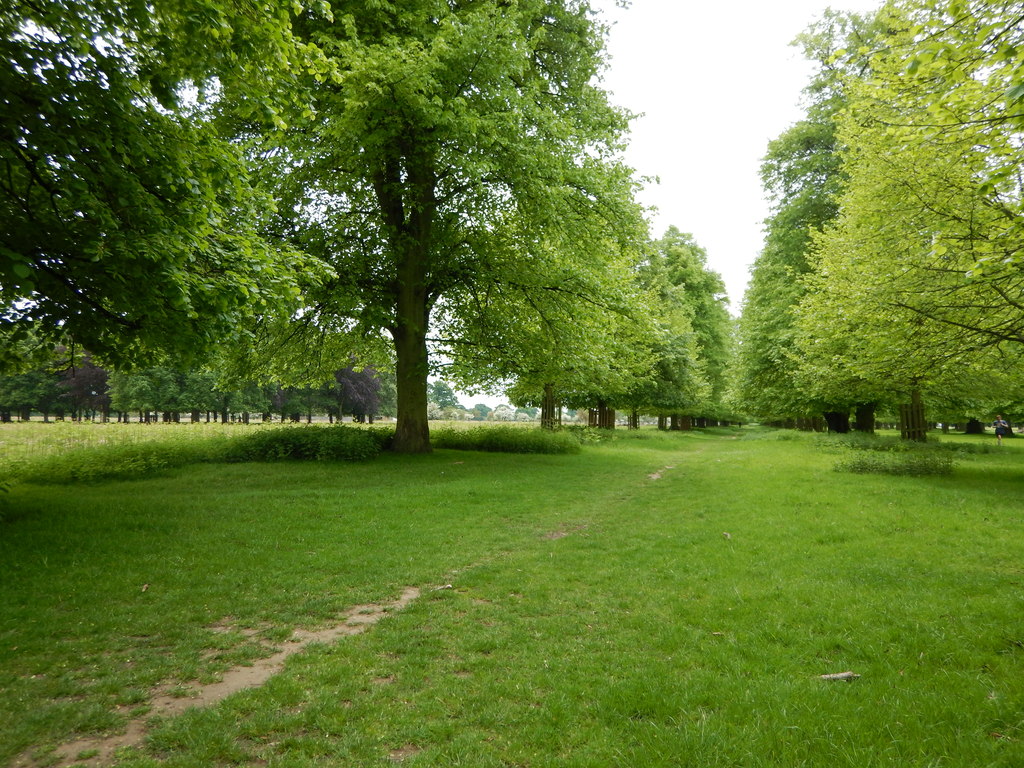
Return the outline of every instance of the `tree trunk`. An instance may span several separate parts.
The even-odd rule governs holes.
[[[874,434],[875,414],[875,404],[863,404],[856,406],[854,428],[856,431],[870,434]]]
[[[633,430],[639,430],[640,426],[640,414],[637,408],[633,408],[630,413],[628,423],[628,429]]]
[[[609,407],[605,400],[598,400],[598,406],[594,411],[596,418],[596,424],[591,425],[603,429],[615,429],[615,410]]]
[[[911,404],[900,405],[900,415],[901,437],[906,440],[921,442],[927,442],[927,425],[925,421],[924,408],[921,398],[920,390],[914,389],[911,394]]]
[[[971,418],[967,423],[965,429],[965,434],[984,434],[984,427],[983,423],[976,419]]]
[[[549,430],[554,430],[556,426],[556,404],[554,394],[554,385],[547,382],[544,386],[541,414],[541,428]]]
[[[402,317],[400,304],[399,322],[394,334],[396,355],[397,409],[397,425],[393,448],[396,453],[415,454],[431,452],[427,414],[428,407],[427,378],[429,363],[426,339],[425,304],[417,309],[414,297],[408,297],[406,303],[412,306],[413,318]],[[400,294],[408,292],[400,289]]]
[[[426,340],[431,306],[429,270],[433,236],[433,223],[437,205],[435,190],[437,181],[433,157],[425,148],[411,140],[400,140],[393,153],[384,158],[374,177],[375,194],[384,220],[389,230],[389,247],[395,258],[396,269],[394,286],[395,314],[391,331],[396,353],[397,421],[393,451],[406,454],[428,453],[432,450],[429,440],[427,382],[429,359]]]
[[[849,412],[844,412],[830,411],[823,414],[826,423],[828,427],[828,431],[840,434],[844,434],[849,433],[850,427]]]

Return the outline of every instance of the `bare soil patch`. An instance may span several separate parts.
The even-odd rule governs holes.
[[[148,703],[148,711],[145,715],[130,719],[124,732],[110,736],[81,739],[60,746],[46,758],[45,764],[51,768],[94,767],[110,764],[118,748],[141,745],[147,733],[147,722],[154,717],[169,717],[181,714],[190,708],[210,706],[239,691],[260,686],[283,669],[286,660],[313,643],[329,643],[364,632],[386,615],[404,608],[421,594],[420,588],[408,587],[395,601],[354,606],[339,617],[339,623],[320,630],[296,630],[282,646],[250,666],[240,666],[228,670],[219,682],[191,687],[188,696],[175,696],[170,692],[180,690],[179,684],[167,685],[156,690]],[[15,760],[11,768],[33,768],[42,764],[26,753]],[[219,624],[214,629],[225,631],[225,625]]]

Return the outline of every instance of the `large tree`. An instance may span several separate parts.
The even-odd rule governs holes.
[[[640,276],[658,299],[653,307],[659,331],[651,342],[655,368],[654,375],[629,391],[621,400],[634,409],[664,416],[700,416],[717,418],[722,416],[732,338],[732,320],[728,313],[724,285],[719,275],[707,267],[707,253],[692,236],[671,225],[660,239],[653,243]]]
[[[765,246],[753,266],[739,326],[738,391],[744,410],[765,419],[779,420],[816,415],[839,406],[816,392],[809,392],[797,378],[798,360],[793,354],[797,337],[796,308],[807,289],[801,279],[813,270],[812,235],[827,226],[838,215],[838,196],[846,183],[835,126],[838,112],[845,106],[847,76],[858,77],[864,73],[866,58],[864,51],[877,32],[871,22],[855,15],[829,12],[796,41],[817,69],[806,89],[807,115],[770,142],[761,170],[762,183],[773,201],[773,211],[765,223]]]
[[[724,284],[720,275],[708,267],[708,255],[705,249],[697,243],[692,235],[671,226],[655,245],[664,271],[666,299],[670,297],[689,308],[701,368],[708,385],[707,397],[695,404],[695,415],[714,417],[720,414],[727,387],[727,375],[732,353],[732,321],[727,308],[728,302]]]
[[[86,347],[101,358],[130,361],[155,348],[190,354],[230,338],[241,319],[295,296],[296,254],[272,247],[256,233],[256,220],[268,202],[253,191],[237,148],[215,136],[203,109],[212,98],[231,99],[269,120],[275,117],[275,103],[267,98],[270,84],[312,58],[289,32],[292,2],[269,0],[252,14],[231,3],[203,0],[89,0],[11,0],[0,5],[0,363],[17,363],[27,338],[48,345],[55,340]]]
[[[641,251],[637,248],[629,258],[605,258],[572,265],[554,256],[540,263],[534,262],[530,273],[510,274],[508,281],[474,285],[473,314],[451,322],[447,328],[459,351],[448,371],[465,387],[482,384],[506,388],[512,403],[543,407],[542,426],[553,427],[556,403],[571,404],[575,407],[592,407],[623,394],[649,375],[654,361],[652,342],[657,335],[654,295],[642,286],[637,269]]]
[[[1022,190],[1018,172],[1024,157],[1020,143],[1022,14],[1018,3],[967,3],[906,0],[889,5],[883,16],[887,33],[885,44],[871,56],[871,76],[848,81],[849,106],[839,121],[848,178],[836,224],[818,238],[817,270],[800,310],[805,367],[827,386],[848,389],[849,380],[906,392],[919,388],[946,397],[963,396],[992,369],[1016,367],[1024,332],[1024,230],[1021,226]],[[831,373],[823,368],[821,360],[835,360]]]
[[[427,398],[431,332],[435,352],[453,360],[463,355],[459,335],[482,310],[489,291],[503,291],[525,311],[540,314],[550,299],[600,302],[604,297],[590,294],[586,274],[601,273],[644,236],[640,214],[632,198],[634,181],[618,157],[628,116],[611,106],[596,81],[603,65],[604,31],[586,0],[482,0],[456,3],[425,0],[374,4],[340,0],[326,13],[312,9],[302,17],[301,33],[324,52],[328,66],[293,82],[309,96],[306,108],[288,117],[292,127],[265,136],[256,162],[275,185],[280,208],[273,231],[333,266],[335,279],[308,292],[309,303],[298,322],[267,336],[329,340],[347,334],[367,342],[387,333],[396,360],[398,389],[397,451],[428,451]],[[515,334],[517,318],[511,313],[495,334]],[[237,130],[251,135],[251,125],[242,122]]]

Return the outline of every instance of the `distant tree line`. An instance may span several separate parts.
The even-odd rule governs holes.
[[[327,417],[331,422],[348,417],[357,422],[372,422],[379,416],[394,416],[395,404],[393,375],[367,367],[357,370],[353,367],[336,370],[333,379],[317,386],[298,387],[269,382],[234,385],[224,383],[217,372],[206,369],[182,370],[162,365],[123,373],[96,365],[88,353],[75,358],[59,349],[51,361],[26,371],[0,376],[0,422],[31,419],[35,413],[44,421],[55,419],[156,422],[249,421],[252,416],[264,421],[311,421],[314,416]]]

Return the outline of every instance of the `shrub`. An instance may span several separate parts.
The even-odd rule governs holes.
[[[881,474],[913,476],[950,475],[954,467],[953,456],[946,452],[932,450],[912,451],[884,453],[880,452],[862,453],[835,464],[835,470],[863,474]]]
[[[233,462],[287,460],[340,460],[355,461],[373,458],[388,446],[393,437],[393,431],[385,429],[364,429],[336,426],[302,426],[258,430],[240,436],[208,438],[201,440],[88,445],[24,462],[10,470],[12,478],[38,484],[60,484],[118,479],[138,479],[190,464],[209,462]]]
[[[881,436],[860,432],[852,432],[845,434],[827,433],[814,435],[814,443],[818,448],[827,452],[836,452],[848,449],[865,451],[882,452],[903,452],[918,449],[923,445],[932,446],[932,443],[922,444],[909,441],[893,436]]]
[[[947,441],[932,437],[925,443],[906,440],[896,436],[880,436],[864,433],[852,432],[844,435],[830,434],[816,436],[817,445],[823,450],[832,451],[847,449],[899,453],[928,451],[961,454],[987,454],[996,452],[999,447],[993,443],[965,442],[955,438]]]
[[[443,428],[431,431],[431,442],[434,447],[441,448],[495,452],[522,453],[562,454],[578,453],[580,449],[580,441],[570,431],[552,431],[540,429],[504,426],[464,429]]]
[[[231,441],[222,453],[222,460],[233,462],[291,460],[333,460],[354,461],[365,460],[376,457],[393,440],[393,431],[384,429],[361,429],[337,425],[328,427],[314,426],[287,427],[261,430],[241,437]]]
[[[563,431],[573,436],[580,444],[603,442],[611,440],[615,431],[606,429],[602,429],[581,425],[571,425],[563,428]]]
[[[789,428],[785,428],[758,426],[744,428],[739,437],[744,440],[798,441],[806,438],[813,433]]]
[[[993,438],[993,442],[986,443],[954,441],[939,443],[944,449],[957,454],[988,454],[998,452],[999,446],[995,443]]]

